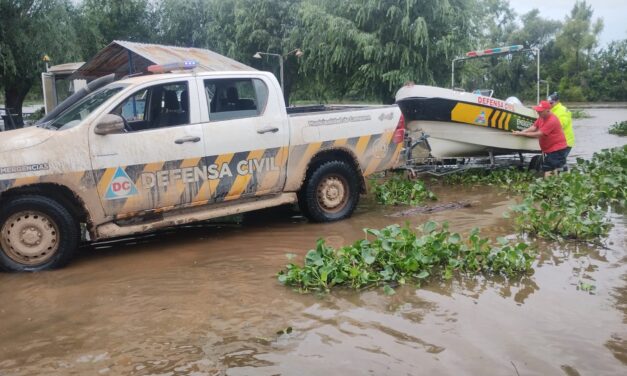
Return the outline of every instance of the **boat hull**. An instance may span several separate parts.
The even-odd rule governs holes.
[[[536,112],[518,103],[512,103],[475,94],[428,86],[413,85],[404,87],[397,93],[396,101],[404,115],[410,135],[422,132],[427,135],[432,156],[439,158],[483,156],[490,154],[509,154],[519,152],[540,152],[538,139],[514,136],[512,131],[525,129],[533,125],[537,117]]]
[[[486,156],[490,154],[497,155],[510,154],[519,152],[534,153],[540,152],[538,139],[515,136],[509,132],[504,132],[490,128],[475,128],[457,123],[434,121],[410,121],[407,126],[410,135],[416,140],[423,133],[428,135],[427,141],[432,156],[438,158],[446,158],[467,157]]]

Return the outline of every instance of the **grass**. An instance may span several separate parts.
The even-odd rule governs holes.
[[[616,122],[615,124],[611,125],[608,132],[611,134],[613,134],[621,136],[627,136],[627,121],[624,121],[620,122]]]
[[[433,278],[451,279],[456,272],[465,275],[488,274],[510,277],[529,272],[535,255],[524,242],[513,243],[501,237],[494,243],[479,235],[479,230],[475,229],[466,237],[449,231],[446,223],[439,225],[434,222],[427,222],[417,232],[406,226],[391,225],[379,230],[364,229],[365,237],[351,245],[336,249],[328,246],[323,239],[317,241],[316,248],[307,252],[303,266],[291,263],[278,273],[278,280],[283,284],[294,287],[303,293],[314,291],[327,292],[333,288],[342,286],[358,290],[383,285],[384,292],[390,295],[394,293],[394,287],[408,283],[419,285]]]

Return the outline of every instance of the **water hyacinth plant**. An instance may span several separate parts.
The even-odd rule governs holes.
[[[610,127],[608,131],[611,134],[613,134],[621,136],[627,136],[627,121],[623,121],[621,122],[617,122],[611,126]]]
[[[587,240],[606,235],[611,227],[610,223],[606,215],[608,208],[614,205],[625,207],[627,190],[627,146],[596,153],[590,161],[579,160],[577,165],[568,173],[537,180],[529,186],[528,191],[522,203],[512,208],[516,215],[515,219],[518,229],[522,232],[546,238],[582,239]]]
[[[336,286],[343,286],[355,289],[361,289],[376,286],[384,286],[384,290],[388,295],[393,293],[392,286],[413,283],[419,285],[430,278],[438,278],[451,279],[455,273],[474,275],[479,274],[496,274],[506,276],[513,276],[530,271],[534,256],[526,243],[513,243],[503,238],[498,238],[496,244],[481,236],[476,228],[466,237],[449,231],[446,222],[440,226],[434,222],[426,222],[419,231],[414,231],[407,226],[391,225],[380,230],[364,229],[366,237],[351,245],[336,249],[329,246],[322,239],[318,241],[315,249],[309,251],[302,266],[291,263],[278,273],[278,280],[285,285],[296,287],[300,292],[321,291],[325,292]]]
[[[388,205],[417,205],[427,200],[436,200],[435,194],[428,189],[422,181],[409,179],[401,174],[395,174],[382,182],[373,181],[373,189],[376,200],[381,204]]]
[[[528,170],[515,167],[500,169],[471,169],[455,174],[451,174],[444,177],[443,182],[447,184],[482,185],[492,185],[518,193],[524,192],[528,188],[529,184],[535,180],[536,176],[534,172]]]
[[[569,112],[571,112],[572,119],[577,119],[590,118],[590,115],[582,109],[573,109]]]

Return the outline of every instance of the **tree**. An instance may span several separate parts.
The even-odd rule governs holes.
[[[39,78],[44,68],[42,58],[46,53],[57,63],[72,61],[76,56],[75,52],[76,36],[71,25],[71,16],[72,4],[67,0],[0,0],[0,85],[4,90],[6,107],[11,109],[14,114],[21,116],[24,99],[32,86]]]
[[[285,96],[288,100],[291,87],[298,72],[298,63],[291,57],[286,56],[288,52],[297,47],[292,38],[297,22],[295,9],[301,0],[193,0],[185,2],[174,0],[163,0],[158,8],[160,39],[163,43],[207,48],[223,54],[249,65],[265,68],[275,72],[279,77],[277,59],[273,57],[260,60],[253,59],[253,55],[259,51],[279,54],[285,56]]]
[[[217,47],[216,39],[225,37],[223,34],[216,35],[213,27],[215,24],[215,13],[218,2],[209,0],[192,0],[188,1],[172,0],[162,0],[156,7],[156,16],[159,21],[158,26],[159,42],[165,44],[179,46],[203,48]]]
[[[561,61],[560,68],[562,77],[560,81],[559,89],[562,93],[564,98],[571,100],[586,100],[584,92],[587,87],[586,82],[582,80],[582,72],[588,68],[591,61],[592,53],[598,44],[598,36],[603,28],[603,24],[602,20],[598,19],[593,23],[592,19],[593,15],[593,8],[584,1],[577,1],[566,20],[561,32],[556,39],[556,46],[560,49],[561,55]]]
[[[449,76],[450,60],[470,46],[474,35],[478,35],[478,25],[473,22],[473,17],[478,13],[476,0],[359,0],[347,2],[339,2],[331,0],[313,0],[304,2],[300,10],[300,28],[306,54],[303,63],[303,73],[311,80],[335,87],[335,92],[344,95],[372,98],[391,103],[395,91],[406,81],[444,85]]]
[[[114,40],[124,40],[148,43],[157,41],[157,33],[156,26],[158,22],[157,15],[153,8],[153,2],[146,0],[84,0],[78,8],[78,15],[74,26],[80,36],[79,42],[81,54],[85,60],[94,55],[101,49]]]
[[[583,78],[587,84],[588,89],[587,96],[587,100],[604,101],[627,101],[627,39],[622,39],[624,40],[611,42],[607,47],[602,49],[592,56],[590,68],[584,73]]]

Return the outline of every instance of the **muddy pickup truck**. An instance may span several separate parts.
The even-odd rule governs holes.
[[[271,73],[253,72],[202,72],[153,74],[123,79],[109,84],[79,100],[53,119],[38,126],[6,132],[0,135],[0,268],[6,271],[35,271],[60,267],[70,261],[82,241],[92,241],[153,231],[157,229],[280,205],[297,203],[304,214],[312,221],[335,221],[351,216],[365,187],[364,176],[388,169],[397,163],[404,139],[404,122],[397,106],[321,106],[286,108],[278,82]]]

